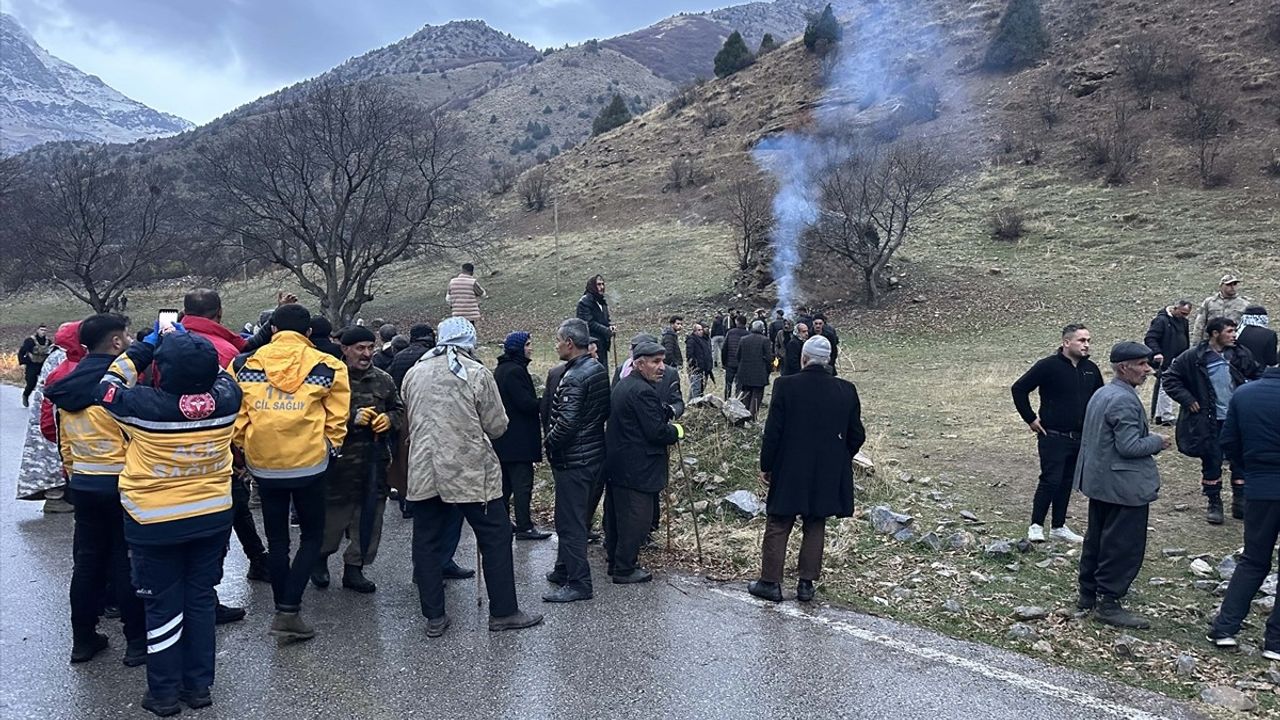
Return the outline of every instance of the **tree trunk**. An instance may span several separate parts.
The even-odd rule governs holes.
[[[864,276],[865,288],[864,295],[866,304],[870,307],[874,307],[877,303],[879,294],[877,282],[878,280],[878,273],[877,269],[874,265],[871,267],[864,268]]]

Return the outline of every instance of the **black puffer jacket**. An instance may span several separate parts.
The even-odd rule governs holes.
[[[1188,324],[1187,319],[1170,314],[1168,307],[1160,310],[1150,324],[1144,339],[1144,343],[1153,353],[1163,355],[1163,360],[1160,369],[1166,369],[1172,364],[1173,360],[1189,348]]]
[[[750,334],[745,328],[734,327],[726,334],[724,343],[721,352],[721,365],[727,368],[736,368],[738,365],[738,346],[742,339]]]
[[[549,424],[544,443],[548,460],[553,468],[562,469],[588,466],[603,463],[607,457],[604,426],[610,412],[610,387],[608,374],[604,367],[588,355],[583,355],[569,363],[555,391],[550,407]]]
[[[410,345],[395,355],[387,371],[395,381],[398,388],[402,388],[405,376],[408,372],[428,350],[434,347],[434,340],[418,340],[410,343]]]

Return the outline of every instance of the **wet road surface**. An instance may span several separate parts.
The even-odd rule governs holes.
[[[1168,699],[989,647],[952,640],[920,629],[846,611],[788,603],[769,608],[745,594],[740,584],[721,585],[664,573],[645,586],[617,586],[603,581],[603,552],[593,547],[596,599],[567,606],[545,606],[540,600],[556,542],[515,543],[517,587],[522,607],[548,615],[543,626],[518,632],[488,633],[486,609],[477,608],[475,580],[452,582],[447,595],[453,626],[439,640],[428,640],[409,573],[409,525],[391,505],[379,561],[366,572],[379,591],[367,596],[340,589],[341,561],[331,557],[334,585],[324,592],[308,588],[303,613],[321,634],[310,642],[280,647],[266,634],[272,611],[270,586],[245,580],[246,560],[233,538],[220,593],[224,603],[248,607],[246,620],[219,628],[215,706],[183,714],[203,718],[667,718],[970,718],[1024,720],[1031,718],[1199,717],[1197,712]],[[124,644],[117,621],[101,623],[113,646],[90,663],[71,667],[67,592],[71,563],[71,516],[41,514],[40,504],[12,500],[26,416],[16,388],[2,386],[0,401],[0,718],[151,718],[138,704],[145,690],[145,670],[121,665]],[[466,529],[458,560],[474,566],[474,546]]]

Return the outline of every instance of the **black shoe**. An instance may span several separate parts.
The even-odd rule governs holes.
[[[210,706],[214,703],[208,688],[196,691],[182,690],[179,691],[179,700],[193,710]]]
[[[270,571],[266,556],[262,556],[250,559],[249,568],[246,574],[246,579],[251,581],[270,582]]]
[[[495,632],[500,631],[517,630],[535,626],[543,622],[543,615],[536,613],[527,613],[522,611],[518,611],[514,614],[509,616],[498,618],[491,617],[489,620],[489,630]]]
[[[215,610],[215,625],[221,625],[239,621],[245,618],[247,611],[243,608],[237,608],[231,607],[218,603]]]
[[[147,642],[145,637],[128,642],[125,654],[122,660],[123,664],[128,667],[136,667],[145,665],[147,658]]]
[[[595,532],[589,532],[587,538],[589,544],[595,544],[601,541],[602,537],[601,533]]]
[[[70,660],[72,664],[87,662],[101,652],[109,647],[109,640],[105,634],[94,632],[93,634],[74,639]]]
[[[1081,611],[1088,611],[1093,609],[1096,604],[1096,597],[1092,595],[1087,595],[1083,593],[1079,593],[1076,603],[1077,609]]]
[[[513,536],[516,540],[525,541],[545,540],[552,536],[551,532],[531,528],[529,529],[515,532]]]
[[[1118,627],[1132,629],[1148,629],[1150,625],[1149,621],[1123,608],[1117,599],[1104,597],[1100,599],[1094,610],[1093,618],[1101,623]]]
[[[176,715],[182,711],[182,707],[177,697],[161,699],[156,699],[148,692],[140,705],[145,709],[160,717],[166,717]]]
[[[612,575],[612,582],[616,584],[634,584],[648,582],[652,580],[653,576],[650,571],[640,568],[635,568],[631,573],[622,576],[616,575]]]
[[[353,590],[360,593],[368,594],[376,591],[376,585],[363,576],[362,570],[362,566],[345,565],[342,584],[344,588]]]
[[[814,581],[801,579],[797,584],[797,600],[801,602],[809,602],[813,600],[815,595]]]
[[[751,581],[748,587],[749,594],[773,602],[781,602],[783,598],[780,584],[773,582],[766,582],[762,580]]]
[[[594,595],[590,592],[586,592],[567,586],[559,587],[556,591],[543,595],[543,601],[553,603],[566,603],[591,599]]]
[[[1246,503],[1244,495],[1243,486],[1236,486],[1232,485],[1231,515],[1233,519],[1244,520]]]
[[[436,618],[429,618],[426,633],[427,637],[432,638],[436,638],[441,637],[452,622],[447,614]]]
[[[1205,519],[1209,524],[1216,525],[1220,525],[1224,523],[1224,510],[1222,501],[1220,496],[1210,496],[1208,499]]]
[[[322,565],[312,571],[310,578],[313,585],[318,589],[324,589],[330,586],[331,578],[328,568]]]
[[[553,570],[545,574],[545,579],[549,582],[556,585],[565,585],[567,582],[567,576],[560,572]]]
[[[451,562],[444,567],[442,574],[444,579],[448,580],[467,579],[475,576],[475,570],[461,567],[455,562]]]
[[[121,615],[119,607],[115,605],[106,605],[103,609],[101,617],[105,619],[119,619]]]

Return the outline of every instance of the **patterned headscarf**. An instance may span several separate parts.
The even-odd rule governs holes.
[[[465,381],[468,376],[465,368],[457,356],[457,350],[461,349],[468,352],[474,350],[477,341],[475,327],[467,318],[454,316],[446,319],[439,324],[437,332],[437,345],[427,352],[424,358],[437,357],[442,354],[447,354],[449,369],[456,376]]]

